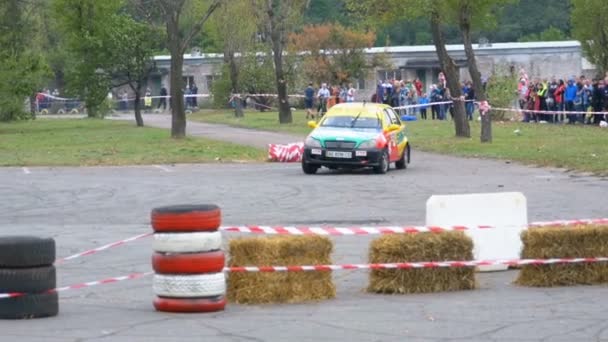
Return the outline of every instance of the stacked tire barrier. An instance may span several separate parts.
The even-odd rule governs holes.
[[[17,295],[7,298],[0,298],[0,319],[16,319],[37,318],[54,316],[58,315],[58,295],[54,290],[56,286],[56,270],[53,264],[55,260],[55,241],[50,238],[41,238],[25,236],[12,236],[10,237],[0,237],[0,293]]]
[[[154,234],[152,265],[155,272],[153,284],[153,288],[157,297],[154,301],[154,306],[158,311],[171,312],[213,312],[223,310],[226,304],[226,279],[223,271],[225,263],[225,255],[221,249],[222,243],[221,234],[218,230],[221,223],[221,213],[220,208],[214,205],[177,205],[152,209],[151,217],[152,225]]]

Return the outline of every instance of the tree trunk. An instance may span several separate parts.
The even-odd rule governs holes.
[[[35,91],[31,96],[30,94],[29,100],[30,114],[32,119],[35,120],[36,118],[37,105],[36,104],[36,97],[37,93]]]
[[[292,123],[293,120],[289,103],[287,91],[287,86],[283,69],[283,38],[286,33],[281,31],[284,30],[283,23],[278,23],[276,22],[282,19],[277,17],[273,11],[271,5],[268,13],[269,17],[270,35],[272,45],[273,59],[275,67],[275,73],[279,111],[279,123],[284,124]]]
[[[471,28],[471,10],[470,6],[474,4],[467,2],[461,6],[460,13],[460,25],[469,72],[473,83],[473,86],[478,102],[487,101],[487,97],[481,80],[481,74],[477,66],[475,54],[473,49],[471,36],[470,32]],[[480,142],[492,142],[492,136],[491,117],[490,113],[481,113],[481,129]]]
[[[240,94],[239,79],[239,73],[238,66],[235,59],[234,51],[225,50],[225,62],[229,65],[229,70],[232,94]],[[243,97],[234,97],[235,111],[235,117],[244,117],[244,114],[242,106]]]
[[[292,123],[292,116],[288,98],[286,81],[284,77],[283,66],[282,49],[278,45],[281,43],[273,41],[273,55],[275,66],[275,73],[277,90],[279,110],[279,123],[284,124]]]
[[[178,139],[186,137],[186,122],[184,104],[184,97],[182,89],[183,83],[183,51],[180,45],[179,30],[178,23],[173,20],[167,20],[167,29],[169,37],[169,47],[171,56],[170,77],[170,99],[172,115],[171,137]]]
[[[445,46],[445,40],[441,31],[441,20],[439,14],[435,9],[431,13],[431,19],[430,21],[433,40],[441,67],[446,76],[447,86],[450,92],[452,98],[460,98],[462,94],[459,79],[459,72],[453,60],[449,55]],[[454,109],[454,118],[455,132],[457,137],[465,137],[469,138],[471,136],[469,124],[467,120],[463,101],[454,101],[453,105]]]
[[[135,93],[134,111],[135,115],[136,123],[138,127],[142,127],[145,125],[144,124],[141,112],[141,87],[142,89],[141,83],[138,83],[136,87],[131,89],[133,89]]]

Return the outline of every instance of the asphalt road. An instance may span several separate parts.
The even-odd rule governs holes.
[[[225,224],[294,224],[375,225],[423,224],[425,201],[433,194],[521,191],[527,196],[530,220],[605,217],[608,180],[556,170],[532,168],[501,161],[465,159],[415,152],[410,168],[381,175],[364,172],[323,172],[314,176],[304,176],[297,164],[238,164],[72,168],[0,168],[0,195],[3,205],[0,214],[0,234],[31,234],[56,237],[59,257],[149,231],[149,211],[156,206],[183,203],[215,203],[222,206]],[[320,341],[608,341],[608,287],[590,286],[537,289],[513,286],[516,271],[479,274],[480,289],[466,292],[397,296],[365,294],[367,273],[363,271],[334,272],[339,295],[333,300],[312,304],[251,306],[231,305],[222,313],[188,315],[157,313],[152,307],[151,277],[61,293],[59,317],[38,320],[0,321],[0,341]],[[60,286],[150,270],[151,242],[149,238],[58,266]],[[370,237],[335,237],[334,263],[365,262]]]

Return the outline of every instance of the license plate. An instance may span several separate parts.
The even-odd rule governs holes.
[[[327,151],[326,154],[327,157],[336,158],[341,158],[348,159],[352,158],[352,152],[333,151]]]

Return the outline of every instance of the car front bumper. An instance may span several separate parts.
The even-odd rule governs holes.
[[[308,164],[330,167],[357,168],[379,166],[383,151],[379,149],[352,150],[338,149],[329,149],[329,151],[342,152],[351,153],[351,158],[342,158],[330,157],[327,155],[328,149],[322,148],[317,148],[305,147],[303,154],[303,161]]]

